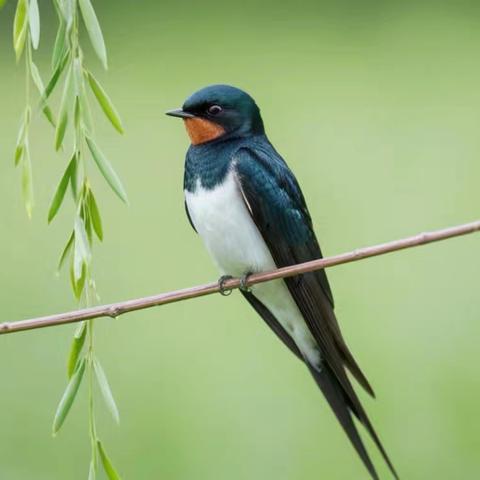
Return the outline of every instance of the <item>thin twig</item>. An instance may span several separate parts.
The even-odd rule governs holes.
[[[0,335],[22,331],[77,322],[102,317],[117,317],[125,313],[221,292],[218,282],[214,282],[198,286],[126,301],[58,314],[14,322],[7,322],[0,324]],[[435,242],[480,231],[480,219],[473,222],[440,230],[423,233],[413,236],[373,246],[361,248],[346,253],[281,268],[267,272],[249,275],[246,287],[280,278],[284,278],[356,261],[371,257]],[[233,278],[222,283],[224,288],[230,290],[240,288],[240,278]]]

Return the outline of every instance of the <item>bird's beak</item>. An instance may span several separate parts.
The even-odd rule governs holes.
[[[195,117],[193,114],[186,112],[182,109],[175,109],[173,110],[172,110],[165,112],[166,115],[175,117],[184,118],[193,118]]]

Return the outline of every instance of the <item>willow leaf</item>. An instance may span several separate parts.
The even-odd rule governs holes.
[[[23,156],[24,150],[24,145],[22,142],[21,144],[17,144],[14,157],[15,166],[19,166],[18,165]]]
[[[80,104],[82,115],[82,120],[87,134],[92,134],[93,130],[93,122],[90,108],[88,100],[84,86],[83,85],[81,90],[79,100],[80,98]]]
[[[80,104],[79,97],[77,96],[75,96],[74,105],[74,125],[76,129],[79,128],[80,124],[81,116]]]
[[[65,54],[66,50],[66,24],[62,17],[60,20],[60,24],[57,32],[53,50],[52,59],[52,70],[55,71],[59,64],[59,63]]]
[[[60,181],[53,198],[51,204],[48,214],[48,223],[50,223],[53,219],[57,213],[64,199],[67,188],[69,184],[70,178],[76,158],[75,154],[74,154],[67,167]]]
[[[99,240],[103,242],[103,231],[102,222],[98,206],[92,191],[90,189],[88,196],[88,205],[91,218],[94,230]]]
[[[76,282],[82,277],[83,273],[83,266],[89,263],[90,259],[90,250],[86,231],[83,219],[78,216],[75,219],[74,227],[75,237],[74,260],[73,262],[74,278]]]
[[[30,69],[32,78],[35,85],[40,94],[43,95],[45,88],[39,72],[38,68],[33,61],[30,64]],[[47,119],[51,124],[54,128],[56,126],[53,114],[48,106],[45,102],[42,107],[42,111]]]
[[[102,444],[100,440],[97,440],[97,445],[100,456],[101,462],[105,472],[109,480],[121,480],[121,478],[113,466],[112,462],[107,455]]]
[[[13,43],[17,61],[19,60],[22,54],[24,48],[28,24],[27,19],[27,0],[18,0],[17,6],[14,19],[13,38]]]
[[[67,371],[69,380],[73,375],[76,370],[80,355],[85,342],[87,330],[86,326],[87,326],[85,321],[80,324],[75,333],[72,341],[69,355],[67,363]]]
[[[85,230],[87,234],[87,238],[90,245],[94,244],[93,243],[93,234],[92,221],[88,206],[85,210],[84,215]]]
[[[52,126],[52,127],[56,128],[56,123],[55,118],[50,108],[47,105],[42,108],[44,115],[48,121]]]
[[[43,93],[40,103],[44,104],[54,89],[56,85],[68,62],[69,57],[69,53],[70,52],[66,51],[60,62],[59,62],[50,79]]]
[[[29,0],[28,10],[29,24],[31,37],[32,45],[35,50],[38,48],[40,37],[40,17],[38,5],[37,0]]]
[[[58,264],[57,271],[60,271],[66,259],[72,248],[74,241],[74,232],[72,232],[66,245],[65,246],[61,256]]]
[[[34,83],[37,88],[37,89],[41,95],[42,95],[45,89],[43,82],[41,78],[40,73],[36,64],[32,61],[30,64],[31,75]]]
[[[31,111],[28,105],[23,115],[17,138],[15,153],[14,158],[15,162],[15,166],[17,166],[23,156],[25,148],[25,140],[30,120]]]
[[[102,174],[115,193],[117,194],[120,199],[126,203],[128,203],[128,199],[124,188],[118,176],[111,165],[103,154],[99,149],[93,139],[87,136],[86,137],[86,141],[93,158]]]
[[[80,300],[84,287],[86,279],[86,274],[87,268],[85,263],[81,263],[81,273],[78,279],[75,278],[74,270],[73,261],[72,261],[70,269],[70,277],[72,289],[74,293],[77,300]]]
[[[55,149],[58,151],[62,145],[65,134],[68,121],[68,117],[69,105],[72,95],[72,78],[71,69],[69,69],[65,83],[64,89],[62,97],[59,116],[59,120],[56,128],[55,137]]]
[[[93,460],[93,458],[90,463],[89,470],[88,480],[95,480],[96,478],[96,473],[95,464]]]
[[[80,57],[75,57],[73,61],[74,84],[75,90],[75,95],[80,96],[84,82],[83,79],[83,68]]]
[[[89,73],[88,71],[87,76],[90,86],[102,109],[109,120],[114,127],[119,133],[123,134],[124,131],[120,117],[111,100],[103,88],[90,71]]]
[[[58,151],[62,145],[65,134],[68,121],[68,109],[63,109],[65,110],[61,110],[59,120],[56,126],[55,137],[55,150]]]
[[[115,401],[109,384],[105,373],[101,365],[97,359],[94,359],[94,369],[98,383],[106,404],[112,415],[117,425],[120,421],[119,412]]]
[[[58,405],[54,418],[52,430],[54,435],[57,433],[63,424],[70,410],[76,396],[84,374],[85,368],[85,359],[82,359],[77,369],[71,378]]]
[[[96,53],[105,69],[108,69],[107,60],[107,54],[104,40],[100,25],[90,0],[79,0],[79,4],[83,19],[92,44]]]

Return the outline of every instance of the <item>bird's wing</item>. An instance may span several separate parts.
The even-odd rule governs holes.
[[[303,195],[295,178],[283,160],[272,147],[255,145],[255,147],[242,147],[236,152],[234,166],[237,181],[247,208],[269,249],[278,268],[323,257],[313,230],[312,223]],[[320,349],[325,365],[311,365],[305,360],[322,391],[325,395],[336,415],[373,478],[378,478],[352,421],[345,420],[345,416],[350,410],[366,428],[395,476],[395,471],[347,376],[345,368],[346,366],[368,393],[373,394],[372,389],[346,346],[333,311],[333,300],[330,287],[324,271],[320,270],[284,280]]]
[[[266,151],[244,147],[237,152],[235,158],[235,167],[237,180],[245,202],[253,220],[265,241],[277,266],[282,267],[321,258],[322,254],[314,232],[311,219],[303,195],[295,178],[284,162],[273,149]],[[289,289],[327,360],[332,363],[331,368],[340,378],[344,376],[343,365],[347,367],[367,392],[373,396],[373,390],[347,347],[339,328],[333,309],[334,305],[332,293],[324,269],[284,280]]]

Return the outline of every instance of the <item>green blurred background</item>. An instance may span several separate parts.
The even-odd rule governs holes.
[[[88,62],[108,90],[125,120],[126,134],[120,138],[97,110],[97,139],[127,185],[131,206],[121,205],[94,169],[92,175],[106,230],[105,242],[94,250],[95,276],[103,303],[200,284],[219,276],[184,216],[182,192],[183,159],[188,143],[181,122],[165,117],[163,111],[180,105],[189,93],[209,83],[230,83],[248,90],[260,104],[270,138],[295,171],[305,193],[325,255],[478,218],[480,165],[480,5],[476,2],[253,2],[138,2],[94,1],[109,49],[110,70],[104,74],[84,35]],[[97,323],[97,350],[107,372],[121,412],[121,427],[114,426],[107,411],[100,413],[100,434],[124,479],[367,479],[366,473],[309,375],[236,293],[228,298],[206,297]],[[344,333],[378,394],[376,402],[359,393],[403,479],[480,479],[480,368],[478,364],[480,236],[472,236],[336,268],[329,272]],[[24,66],[16,67],[10,41],[14,2],[9,0],[0,15],[0,256],[0,321],[15,320],[75,308],[66,274],[55,277],[55,265],[72,223],[72,203],[67,203],[52,226],[47,227],[46,210],[67,161],[65,154],[53,154],[53,133],[42,117],[35,120],[31,136],[36,199],[33,221],[26,219],[12,157],[24,95]],[[89,454],[85,387],[57,439],[50,436],[52,416],[65,384],[65,361],[74,327],[68,326],[0,337],[1,388],[0,393],[0,478],[12,480],[86,479]],[[39,1],[43,27],[38,62],[44,77],[48,77],[49,59],[56,25],[50,2]],[[376,451],[370,448],[383,478],[390,478]]]

